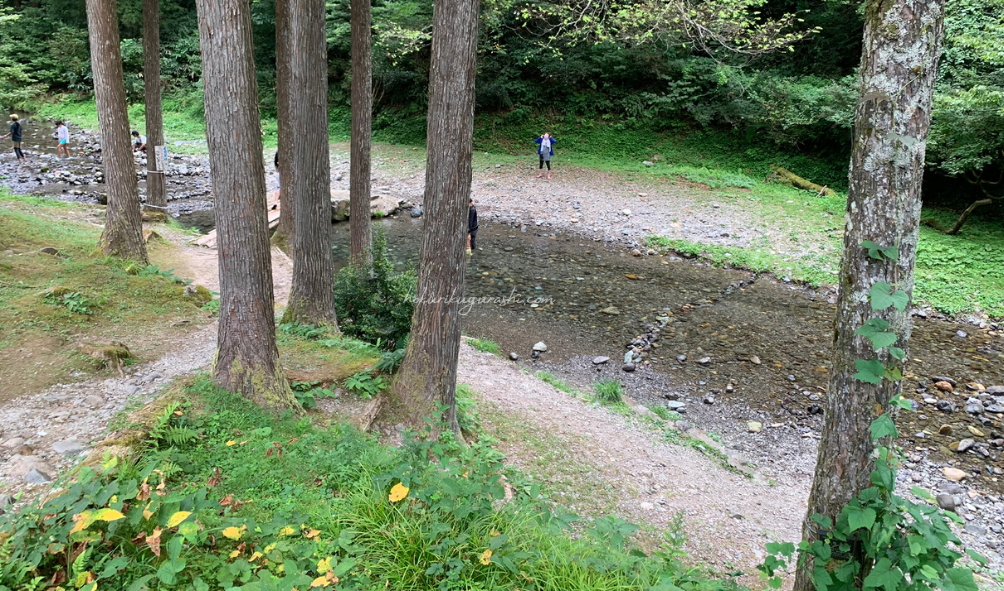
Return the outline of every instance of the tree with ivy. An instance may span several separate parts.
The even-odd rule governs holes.
[[[921,193],[933,92],[944,27],[945,0],[867,0],[865,7],[865,30],[850,171],[844,247],[840,273],[831,376],[814,480],[803,525],[803,541],[811,545],[826,537],[849,502],[874,485],[876,476],[892,490],[888,472],[877,471],[872,421],[886,415],[892,400],[902,392],[902,371],[911,329],[909,309],[921,211]],[[852,544],[850,556],[843,556],[848,589],[859,588],[892,569],[881,557],[868,555]],[[806,561],[796,574],[795,591],[828,588],[829,570]],[[889,419],[878,435],[890,436]]]

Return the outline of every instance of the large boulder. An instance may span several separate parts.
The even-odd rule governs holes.
[[[377,218],[385,217],[396,213],[401,207],[403,201],[400,198],[389,195],[381,194],[374,194],[371,198],[370,206],[371,216]],[[331,190],[332,217],[332,222],[338,222],[348,220],[350,210],[349,191],[345,190]]]

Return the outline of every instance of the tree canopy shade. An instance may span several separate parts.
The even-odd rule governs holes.
[[[850,167],[845,236],[839,284],[832,363],[825,416],[807,514],[803,527],[803,539],[810,543],[822,537],[813,516],[818,514],[833,520],[854,496],[870,486],[875,463],[871,426],[874,419],[888,409],[891,399],[902,392],[902,369],[911,330],[909,302],[912,292],[921,207],[921,192],[932,99],[944,27],[945,0],[868,0],[854,140]],[[794,591],[813,591],[811,565],[798,571]],[[890,336],[883,343],[867,337],[866,326]],[[874,557],[853,557],[858,560],[874,560]]]

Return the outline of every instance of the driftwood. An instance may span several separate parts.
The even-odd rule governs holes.
[[[794,186],[798,188],[816,193],[818,196],[833,195],[834,191],[826,186],[821,186],[811,182],[793,173],[782,167],[772,165],[771,168],[775,174],[783,178]]]
[[[973,203],[963,212],[955,223],[951,228],[947,228],[935,220],[929,219],[924,219],[920,222],[934,228],[948,235],[956,235],[961,229],[964,224],[975,210],[979,207],[991,204],[993,199],[983,199]]]

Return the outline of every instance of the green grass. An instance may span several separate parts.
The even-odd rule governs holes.
[[[0,189],[0,314],[4,319],[4,329],[0,334],[0,377],[7,385],[4,395],[15,395],[99,371],[100,363],[82,354],[81,343],[106,344],[112,341],[122,342],[136,355],[156,354],[174,334],[184,331],[171,325],[178,320],[192,321],[205,316],[185,295],[182,284],[160,274],[130,274],[128,262],[103,256],[95,250],[102,229],[89,222],[99,211],[89,207],[30,197],[14,196]],[[170,253],[173,245],[159,240],[150,246],[151,258]],[[58,249],[58,257],[38,252],[43,246]],[[45,297],[47,290],[54,290],[61,295]]]
[[[543,371],[536,371],[533,375],[542,381],[565,393],[578,397],[582,397],[582,393],[560,378],[550,373]]]
[[[415,441],[394,449],[344,424],[323,428],[290,413],[277,417],[196,377],[159,410],[150,412],[156,439],[147,442],[137,462],[118,465],[104,475],[84,474],[73,487],[47,500],[45,507],[0,516],[1,588],[29,588],[32,578],[85,580],[90,572],[102,587],[139,588],[144,581],[159,588],[307,589],[328,579],[327,588],[362,591],[492,590],[559,591],[627,591],[669,584],[686,591],[724,591],[728,585],[681,564],[677,534],[659,552],[649,557],[632,546],[631,536],[638,528],[610,516],[569,528],[578,518],[555,506],[532,480],[503,465],[501,454],[483,442],[461,447],[446,436],[435,442]],[[68,569],[66,559],[78,544],[48,545],[67,536],[101,541],[101,552],[83,552]],[[157,530],[161,535],[156,555],[147,541]],[[595,492],[584,486],[578,492],[586,498]],[[327,569],[340,579],[334,586]],[[124,520],[102,508],[127,515]],[[614,502],[620,490],[609,491]],[[70,534],[75,524],[84,530]]]
[[[595,396],[597,401],[605,405],[610,405],[617,404],[622,402],[622,385],[616,380],[610,379],[606,379],[596,382],[593,386]]]
[[[496,342],[490,339],[470,338],[466,341],[478,351],[492,354],[497,356],[501,356],[501,346]]]

